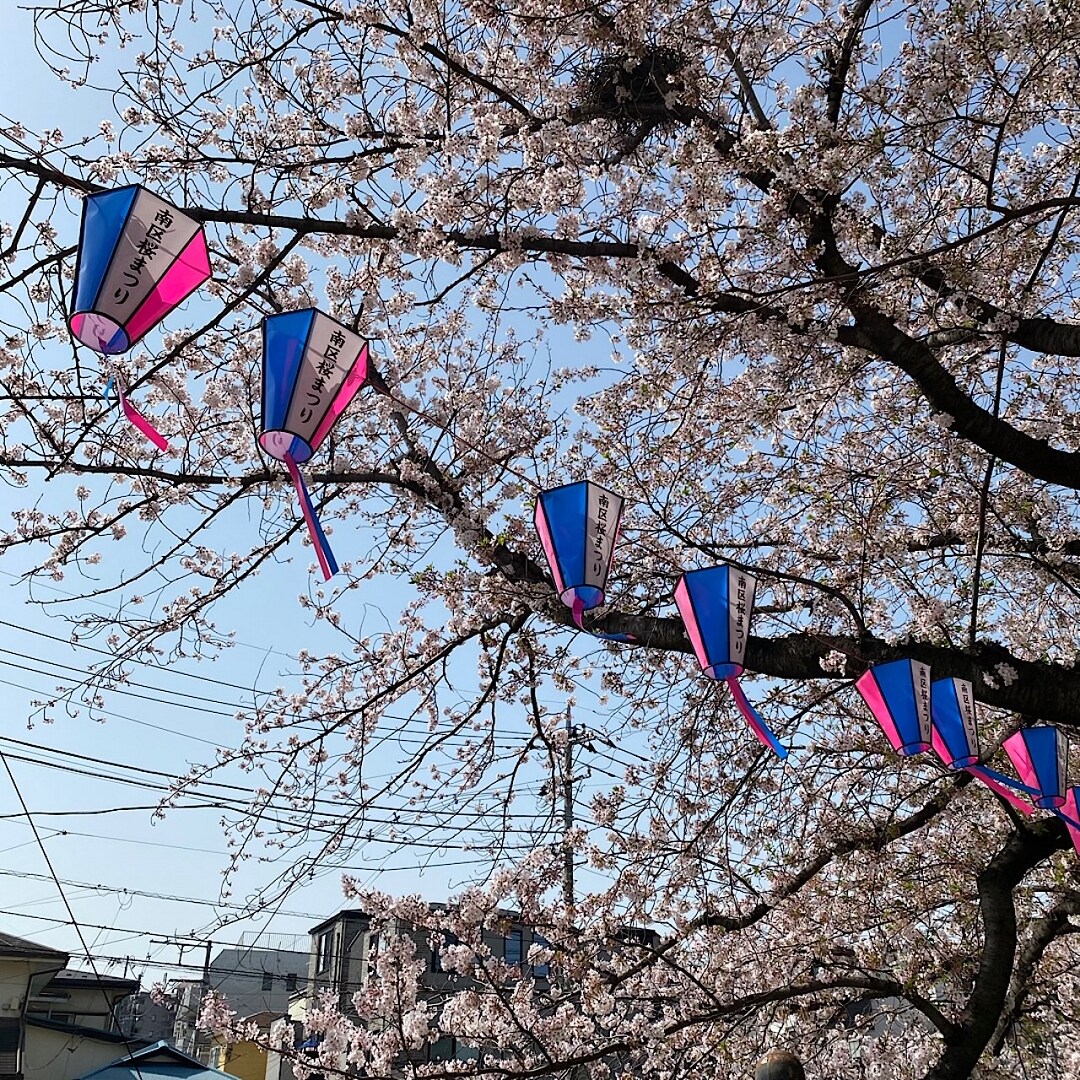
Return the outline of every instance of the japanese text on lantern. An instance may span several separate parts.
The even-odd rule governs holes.
[[[136,256],[123,273],[123,283],[114,292],[114,298],[118,304],[126,304],[132,291],[138,287],[148,262],[153,260],[173,224],[172,213],[166,208],[162,208],[155,214],[154,221],[147,226],[145,237],[136,244]]]
[[[920,711],[924,716],[929,716],[930,706],[930,695],[929,668],[924,664],[918,664],[918,695]]]
[[[736,579],[736,600],[735,609],[737,617],[734,622],[736,638],[732,643],[733,650],[736,656],[741,656],[745,647],[745,629],[747,621],[747,579],[743,574],[739,574]]]
[[[318,377],[312,381],[307,397],[307,404],[300,409],[300,421],[305,424],[311,421],[322,402],[322,397],[326,392],[326,380],[332,376],[338,366],[340,353],[346,342],[345,336],[336,329],[330,336],[329,342],[317,367]]]
[[[593,547],[593,556],[594,560],[592,571],[599,581],[602,576],[607,540],[609,500],[605,494],[600,494],[597,505],[596,532]]]
[[[957,680],[955,684],[959,690],[959,702],[963,726],[970,745],[975,746],[976,741],[974,705],[970,684],[964,680]]]

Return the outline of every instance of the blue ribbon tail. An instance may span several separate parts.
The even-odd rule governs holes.
[[[105,386],[102,396],[105,400],[108,400],[111,394],[115,380],[115,376],[110,375]]]
[[[1057,809],[1053,809],[1053,813],[1059,818],[1063,820],[1070,827],[1080,831],[1080,824],[1072,818],[1061,811]]]
[[[987,766],[981,765],[973,765],[972,770],[993,780],[1005,786],[1032,796],[1041,796],[1042,792],[1038,789],[1030,787]]]
[[[290,455],[286,455],[285,461],[294,484],[309,531],[314,546],[326,580],[328,580],[338,572],[339,568],[324,532],[302,476],[294,460]]]
[[[748,700],[738,680],[734,675],[726,679],[729,689],[738,708],[759,740],[765,745],[772,749],[781,760],[788,758],[788,751],[780,742],[761,716]]]
[[[318,543],[322,550],[331,575],[339,573],[339,566],[336,560],[308,492],[305,484],[303,495],[314,525],[314,531],[317,537]]]

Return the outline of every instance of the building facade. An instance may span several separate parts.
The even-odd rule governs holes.
[[[145,1042],[120,1033],[116,1015],[124,998],[139,988],[139,981],[66,968],[69,954],[0,932],[0,1080],[71,1080],[145,1046]]]
[[[208,979],[178,980],[170,985],[177,1010],[171,1040],[182,1051],[208,1064],[212,1053],[210,1035],[197,1029],[198,1018],[203,998],[210,988],[225,999],[232,1010],[241,1018],[266,1011],[280,1017],[287,1013],[290,996],[303,990],[310,962],[308,953],[300,950],[252,948],[225,948],[208,964]]]
[[[176,1016],[176,1005],[170,1000],[154,1000],[154,995],[147,991],[139,991],[120,1001],[117,1011],[121,1031],[126,1036],[155,1042],[163,1040],[169,1042],[172,1038]]]

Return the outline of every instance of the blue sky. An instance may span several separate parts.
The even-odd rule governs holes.
[[[100,970],[121,970],[127,957],[153,982],[178,955],[174,947],[151,943],[150,937],[199,933],[232,910],[216,906],[227,855],[216,809],[176,810],[154,825],[149,809],[87,814],[107,808],[154,805],[164,778],[140,770],[174,774],[212,758],[217,747],[235,745],[242,734],[234,712],[253,701],[253,693],[286,683],[297,667],[288,650],[340,647],[306,623],[295,598],[307,588],[311,552],[295,543],[294,562],[269,568],[243,602],[221,612],[223,624],[237,626],[239,641],[221,660],[134,672],[137,684],[106,696],[101,721],[41,706],[101,656],[64,643],[65,626],[28,603],[20,575],[29,565],[10,555],[0,562],[0,588],[6,593],[0,621],[0,697],[5,707],[0,742],[28,806],[37,821],[46,850]],[[0,774],[0,928],[79,954],[83,948],[6,775]],[[30,20],[24,10],[4,5],[0,59],[9,75],[0,94],[0,111],[33,127],[92,131],[112,110],[94,116],[95,97],[58,85],[31,50]],[[420,848],[387,861],[385,847],[371,845],[349,864],[362,878],[378,868],[381,888],[394,892],[421,892],[440,900],[475,870],[476,854]],[[287,898],[278,914],[218,930],[213,940],[223,943],[250,941],[253,932],[269,925],[274,937],[297,935],[306,950],[306,929],[343,905],[336,872],[325,874]],[[246,866],[234,888],[234,901],[241,901],[275,872],[273,865]],[[61,601],[80,591],[80,581],[70,578],[35,593],[40,600]],[[0,486],[0,516],[38,495]],[[296,611],[284,635],[269,612]],[[366,604],[385,602],[385,585],[365,592]],[[348,538],[339,530],[333,541],[341,557],[347,556]],[[235,773],[222,780],[249,787],[252,779]],[[42,489],[44,503],[57,505],[61,495]]]
[[[168,776],[212,758],[218,746],[236,746],[242,734],[234,714],[262,693],[295,679],[297,649],[340,651],[341,641],[301,612],[296,597],[308,589],[313,553],[294,539],[291,562],[271,565],[244,594],[222,604],[216,613],[220,626],[237,629],[236,645],[215,662],[193,662],[132,671],[133,684],[106,695],[97,719],[43,705],[101,657],[96,639],[76,648],[66,642],[67,628],[28,600],[21,576],[41,549],[0,559],[0,585],[7,601],[0,609],[0,697],[5,706],[0,742],[98,970],[143,972],[148,984],[168,970],[184,976],[175,947],[151,940],[179,934],[200,936],[234,910],[218,903],[227,852],[215,808],[176,809],[154,824],[150,810]],[[75,963],[84,949],[6,774],[0,773],[0,928],[71,952]],[[92,131],[113,113],[107,100],[56,83],[31,48],[30,20],[24,10],[4,6],[0,61],[10,74],[0,95],[0,112],[38,129],[60,126],[69,135]],[[348,860],[349,872],[389,893],[414,893],[440,901],[474,878],[487,860],[473,852],[417,835],[418,846],[390,853],[384,843],[369,843]],[[336,868],[294,891],[273,913],[218,929],[211,937],[220,944],[244,943],[264,929],[278,945],[293,935],[305,950],[307,929],[343,905]],[[368,585],[346,613],[354,626],[362,619],[394,626],[402,600],[403,585],[384,580]],[[66,481],[45,485],[37,475],[25,493],[0,484],[0,518],[40,496],[46,508],[62,506]],[[576,772],[583,801],[593,787],[607,787],[622,765],[600,744]],[[278,866],[248,863],[234,882],[231,903],[240,903],[275,874]],[[35,599],[64,606],[91,583],[70,576],[50,586],[35,586]],[[331,541],[340,560],[368,546],[339,526]],[[527,736],[522,718],[505,718],[507,744],[520,743]],[[245,788],[253,784],[251,777],[233,770],[217,779]],[[372,771],[393,766],[392,746],[372,758]],[[411,744],[408,732],[397,737],[402,752]],[[10,217],[13,209],[0,204],[0,217]],[[246,519],[236,514],[230,527],[239,528]],[[75,600],[76,611],[93,602]],[[75,240],[78,222],[67,223]],[[538,791],[542,774],[530,779]]]

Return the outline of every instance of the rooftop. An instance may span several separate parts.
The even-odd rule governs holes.
[[[163,1041],[133,1052],[104,1067],[83,1075],[79,1080],[141,1080],[148,1077],[161,1077],[170,1080],[236,1080],[228,1074],[204,1066],[195,1059]]]
[[[68,953],[21,938],[11,934],[0,932],[0,955],[33,958],[58,959],[61,963],[66,963],[69,957]]]
[[[83,986],[98,986],[104,988],[136,990],[140,987],[140,980],[133,978],[128,978],[106,975],[99,975],[95,972],[73,969],[65,969],[60,971],[54,976],[49,985],[74,987]]]

